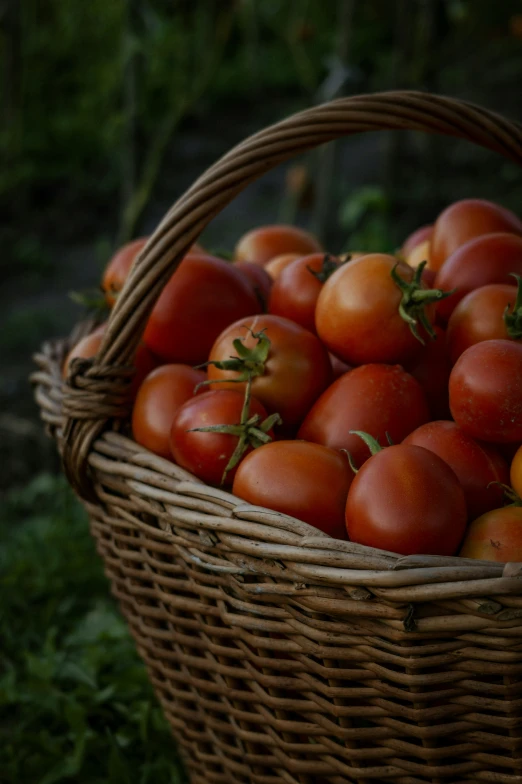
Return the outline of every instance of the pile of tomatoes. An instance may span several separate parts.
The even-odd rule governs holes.
[[[207,483],[230,489],[239,499],[291,515],[337,537],[396,553],[454,555],[504,562],[522,560],[522,320],[522,222],[507,209],[485,200],[469,199],[450,204],[431,225],[415,230],[396,254],[362,252],[340,255],[328,254],[311,234],[292,226],[263,226],[250,231],[238,241],[232,260],[225,260],[194,244],[153,307],[134,361],[132,435],[140,445],[183,467]],[[139,239],[123,247],[108,263],[102,282],[106,303],[111,308],[145,239]],[[74,347],[63,369],[66,375],[74,358],[95,356],[106,326],[102,325]]]

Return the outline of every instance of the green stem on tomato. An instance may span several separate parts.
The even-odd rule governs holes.
[[[503,496],[504,506],[513,506],[522,507],[522,499],[514,489],[508,485],[495,480],[487,484],[488,488],[495,485],[501,488],[503,492]],[[506,503],[509,501],[511,503]]]
[[[514,340],[518,340],[522,338],[522,277],[514,272],[509,274],[517,280],[517,295],[511,313],[510,312],[510,305],[508,304],[504,312],[503,318],[507,333],[510,338]]]
[[[348,256],[343,262],[330,254],[325,254],[321,266],[320,270],[313,270],[309,265],[305,268],[320,282],[324,284],[333,273],[341,266],[349,260]]]
[[[209,379],[197,385],[196,390],[205,385],[220,383],[243,383],[253,378],[264,375],[265,371],[265,365],[269,355],[271,343],[262,330],[258,333],[251,331],[252,336],[257,339],[257,344],[252,348],[247,348],[244,344],[242,338],[236,338],[233,342],[233,346],[236,351],[237,356],[226,360],[212,360],[198,365],[196,369],[206,368],[210,365],[222,370],[234,371],[240,374],[235,378]]]
[[[453,291],[448,292],[438,289],[422,289],[422,274],[427,262],[423,261],[415,270],[412,280],[408,282],[399,276],[397,269],[399,262],[394,266],[390,273],[394,282],[402,292],[402,297],[399,306],[399,312],[402,318],[408,325],[415,338],[425,346],[425,342],[418,332],[418,325],[421,325],[432,340],[436,339],[436,334],[425,310],[426,306],[439,301],[451,295]]]

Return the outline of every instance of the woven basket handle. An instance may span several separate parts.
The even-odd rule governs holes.
[[[441,134],[466,139],[522,164],[522,126],[478,106],[444,97],[416,92],[396,91],[344,98],[300,112],[250,137],[234,148],[204,173],[174,205],[157,228],[134,265],[110,317],[108,328],[95,363],[80,370],[67,383],[64,396],[64,466],[70,481],[81,496],[88,500],[96,498],[88,472],[88,456],[93,442],[113,418],[124,418],[130,413],[126,393],[128,370],[150,313],[163,288],[192,244],[211,220],[251,182],[290,157],[340,137],[366,131],[407,129]]]

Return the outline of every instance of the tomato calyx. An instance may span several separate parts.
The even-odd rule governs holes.
[[[265,364],[269,355],[271,342],[265,334],[265,329],[257,333],[250,330],[253,337],[257,340],[257,344],[251,349],[246,347],[243,343],[243,338],[237,338],[232,342],[238,356],[225,360],[211,360],[200,365],[196,369],[205,368],[212,365],[219,369],[238,372],[239,374],[236,378],[216,379],[208,379],[197,386],[196,390],[205,385],[223,382],[232,382],[241,383],[251,380],[256,377],[264,375],[265,371]]]
[[[250,408],[252,377],[249,377],[247,383],[240,421],[237,425],[216,425],[191,429],[186,432],[209,432],[232,435],[238,438],[236,447],[223,473],[220,484],[224,485],[228,474],[240,461],[248,447],[257,448],[272,441],[269,431],[276,425],[282,425],[282,419],[278,413],[271,414],[262,422],[259,414],[250,416]]]
[[[348,432],[352,435],[355,435],[361,438],[368,447],[372,456],[383,450],[383,448],[373,436],[363,431],[352,430]],[[352,456],[348,450],[342,449],[341,451],[345,453],[347,456],[350,467],[355,474],[357,474],[359,470],[354,464]],[[388,433],[386,434],[389,445],[393,445]]]
[[[509,274],[517,280],[517,292],[516,299],[510,314],[511,304],[507,305],[504,313],[503,318],[507,333],[510,338],[514,340],[518,340],[522,338],[522,277],[514,272]]]
[[[492,486],[498,486],[503,492],[503,507],[522,507],[522,499],[514,489],[508,485],[505,484],[498,481],[491,481],[487,486],[488,488]]]
[[[425,311],[425,306],[439,301],[449,296],[453,293],[437,289],[422,289],[422,273],[428,261],[423,261],[416,267],[411,283],[405,280],[397,273],[398,261],[390,272],[394,282],[402,292],[402,297],[399,307],[399,313],[401,317],[408,325],[413,336],[425,346],[425,342],[418,332],[419,323],[433,341],[438,337]]]
[[[322,263],[320,270],[314,270],[309,266],[305,267],[320,283],[324,284],[333,273],[343,264],[347,262],[351,259],[351,255],[347,254],[341,261],[335,257],[329,254],[325,254]]]

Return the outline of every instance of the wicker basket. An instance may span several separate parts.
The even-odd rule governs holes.
[[[67,341],[46,344],[36,359],[39,369],[32,377],[43,418],[59,444],[68,478],[87,507],[100,556],[186,762],[193,784],[296,784],[392,781],[397,784],[497,782],[507,784],[522,781],[522,564],[504,565],[446,557],[401,557],[333,539],[298,520],[246,504],[228,493],[207,486],[175,465],[151,454],[128,438],[128,369],[152,305],[184,254],[210,220],[252,180],[294,154],[344,135],[380,129],[413,129],[466,138],[522,164],[522,126],[468,103],[418,93],[398,92],[344,99],[304,111],[246,140],[210,168],[167,214],[136,263],[111,317],[108,332],[95,363],[81,364],[64,389],[60,373]]]

